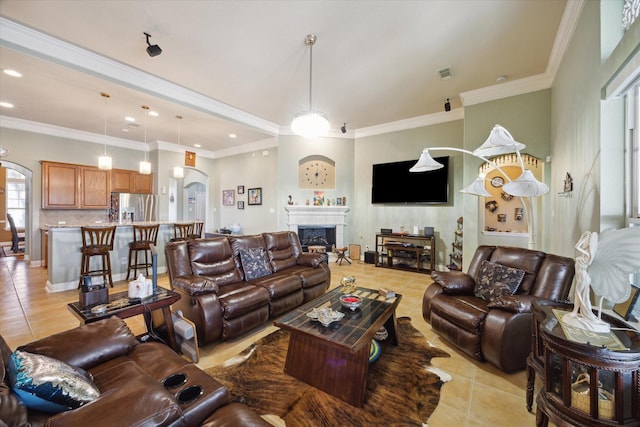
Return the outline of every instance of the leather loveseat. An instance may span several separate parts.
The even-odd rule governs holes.
[[[297,234],[289,231],[283,231],[253,235],[232,235],[170,243],[165,246],[166,262],[171,288],[181,294],[181,299],[171,307],[175,310],[181,310],[184,316],[196,325],[199,345],[237,337],[249,330],[287,312],[300,305],[325,293],[330,284],[331,273],[323,255],[316,253],[303,253]],[[253,266],[248,268],[248,255],[255,256]]]
[[[16,363],[11,350],[0,335],[0,426],[109,426],[239,426],[266,426],[270,425],[245,405],[238,403],[230,403],[228,389],[196,366],[188,362],[165,345],[155,342],[139,343],[122,319],[112,317],[43,338],[18,348],[14,354],[46,356],[69,365],[75,369],[79,368],[89,373],[91,386],[96,386],[100,394],[77,408],[53,414],[26,408],[11,385],[23,382],[15,380],[28,364],[24,363],[19,371],[12,368]],[[31,384],[43,384],[41,391],[48,395],[50,384],[60,384],[69,377],[63,370],[57,371],[49,364],[35,364],[30,380]],[[202,394],[196,394],[192,402],[180,402],[181,391],[195,385],[202,387]],[[162,380],[176,373],[186,374],[186,381],[174,387],[165,386]],[[50,383],[42,382],[41,378],[46,378]],[[15,377],[11,383],[10,376]]]
[[[470,263],[467,273],[459,271],[434,271],[431,275],[434,281],[426,290],[423,297],[423,316],[435,332],[470,356],[481,361],[487,361],[503,371],[508,372],[525,369],[526,359],[531,350],[532,318],[531,302],[536,299],[563,301],[568,297],[574,275],[574,260],[568,258],[528,249],[512,247],[479,246]],[[505,292],[494,291],[498,289],[504,290],[508,280],[514,287]]]

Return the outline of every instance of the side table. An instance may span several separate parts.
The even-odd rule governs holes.
[[[548,426],[549,419],[557,425],[586,426],[640,426],[640,333],[624,322],[603,313],[602,319],[608,322],[613,328],[607,346],[590,344],[604,342],[601,336],[587,333],[589,342],[585,343],[578,342],[569,338],[553,311],[555,306],[538,304],[536,308],[541,319],[537,331],[544,347],[544,385],[537,398],[536,426]],[[572,306],[561,308],[565,311],[570,311]],[[621,348],[616,348],[613,344],[617,344]]]
[[[179,300],[181,296],[176,292],[159,287],[157,287],[153,295],[143,300],[129,300],[127,291],[109,294],[109,303],[106,311],[99,313],[93,313],[90,307],[81,308],[78,302],[68,303],[68,309],[84,324],[94,322],[114,315],[123,319],[142,314],[144,317],[147,330],[151,330],[152,321],[151,312],[155,310],[161,310],[165,321],[170,347],[179,353],[179,348],[176,342],[172,316],[170,310],[171,305]]]

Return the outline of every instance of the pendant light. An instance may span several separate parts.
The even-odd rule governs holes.
[[[106,142],[107,138],[107,100],[110,96],[108,93],[102,92],[100,94],[104,100],[104,155],[98,157],[98,165],[99,169],[106,170],[112,170],[112,158],[109,156],[107,156],[106,148],[107,146]]]
[[[309,138],[320,136],[325,134],[329,129],[329,122],[325,114],[313,110],[312,105],[312,55],[313,47],[317,40],[317,36],[310,34],[305,37],[305,44],[310,47],[309,91],[309,109],[295,115],[291,124],[291,128],[294,133]]]
[[[183,167],[179,166],[175,166],[173,169],[173,174],[174,178],[183,178],[184,176],[184,171]],[[180,142],[181,134],[181,122],[182,116],[178,115],[175,116],[178,120],[178,142],[179,148],[181,145],[181,140]]]
[[[145,159],[139,163],[139,173],[147,175],[151,173],[151,163],[147,159],[148,148],[147,139],[147,119],[149,107],[145,105],[142,105],[142,110],[143,108],[145,116],[144,123],[144,132],[145,154]]]

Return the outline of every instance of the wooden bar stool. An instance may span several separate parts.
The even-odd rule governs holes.
[[[203,221],[198,221],[194,223],[194,231],[192,235],[191,236],[192,239],[198,239],[202,237],[202,234],[204,223]]]
[[[82,255],[79,287],[82,285],[84,276],[102,276],[105,284],[107,283],[107,278],[111,287],[113,287],[110,259],[110,253],[113,249],[116,226],[108,226],[106,227],[81,227],[82,239],[82,246],[81,251]],[[91,258],[99,255],[101,259],[101,269],[90,270]]]
[[[159,225],[133,225],[133,241],[129,243],[129,259],[126,280],[128,280],[132,269],[134,272],[134,280],[137,276],[138,269],[145,269],[145,275],[149,276],[148,270],[152,265],[149,255],[151,250],[150,244],[157,245],[157,240]],[[144,263],[139,262],[139,254],[141,250],[144,254]]]
[[[337,248],[336,247],[335,252],[337,255],[336,263],[340,262],[339,263],[339,265],[341,265],[343,260],[349,262],[347,263],[351,264],[351,261],[346,257],[346,253],[348,249],[347,247],[343,247],[341,248]]]
[[[174,223],[174,237],[169,241],[181,241],[188,240],[193,234],[194,223],[184,223],[182,224]]]

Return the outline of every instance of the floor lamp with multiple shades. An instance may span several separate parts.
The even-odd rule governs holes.
[[[535,231],[532,202],[531,198],[543,195],[549,192],[548,186],[535,178],[532,172],[525,168],[520,151],[527,147],[514,139],[511,134],[503,127],[499,125],[495,125],[486,141],[479,147],[473,151],[452,147],[438,147],[424,148],[418,161],[409,171],[414,172],[422,172],[440,169],[444,166],[434,160],[429,151],[453,151],[468,154],[487,162],[501,174],[507,182],[502,188],[506,193],[519,198],[525,214],[529,239],[528,247],[532,249],[536,247],[535,236]],[[508,174],[489,158],[512,153],[516,153],[522,173],[517,179],[513,180]],[[486,178],[483,173],[474,182],[460,191],[463,193],[486,197],[492,196],[487,190],[484,182]]]

